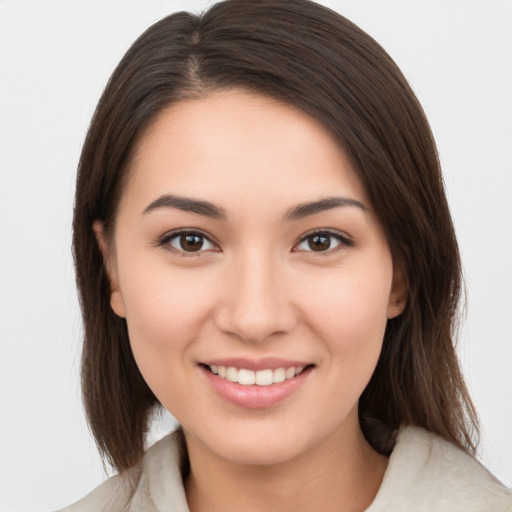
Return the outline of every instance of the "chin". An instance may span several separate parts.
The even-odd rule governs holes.
[[[303,451],[297,443],[289,442],[282,442],[269,440],[268,442],[258,443],[260,442],[238,442],[234,443],[231,441],[227,442],[225,446],[226,450],[219,454],[232,463],[240,465],[263,466],[269,466],[283,464],[296,458]]]
[[[295,459],[321,443],[322,436],[308,434],[307,428],[298,421],[296,429],[273,423],[263,421],[250,425],[240,425],[234,430],[229,428],[215,432],[210,431],[200,442],[214,457],[218,457],[232,464],[259,466],[266,466],[283,464]],[[189,441],[199,440],[196,436],[192,435]],[[190,437],[186,433],[188,443]]]

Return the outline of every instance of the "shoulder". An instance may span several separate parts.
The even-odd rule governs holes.
[[[103,511],[111,502],[117,504],[111,512],[117,511],[121,512],[126,506],[130,499],[132,493],[125,478],[119,475],[108,479],[79,501],[63,509],[58,512],[82,512]]]
[[[441,512],[512,512],[512,491],[508,489],[500,482],[472,456],[442,438],[417,427],[405,427],[400,433],[381,487],[374,502],[367,512],[378,512],[391,509],[396,512],[414,510],[418,512],[435,510]]]
[[[171,434],[159,441],[147,452],[139,465],[122,474],[111,477],[79,501],[58,512],[139,512],[143,510],[147,512],[170,509],[177,512],[188,511],[180,470],[180,456],[178,444],[175,435]]]

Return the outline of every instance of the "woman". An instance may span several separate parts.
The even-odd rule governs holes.
[[[396,65],[368,35],[334,12],[303,0],[250,1],[231,0],[217,4],[199,18],[180,12],[152,26],[129,50],[114,73],[100,101],[84,146],[78,174],[74,223],[74,251],[84,320],[83,391],[90,424],[102,455],[121,473],[68,510],[412,510],[512,510],[512,494],[473,459],[476,416],[461,375],[451,339],[460,289],[460,262],[434,144],[425,115]],[[175,416],[182,427],[143,455],[150,411],[161,404]]]

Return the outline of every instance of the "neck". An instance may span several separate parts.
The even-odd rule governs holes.
[[[362,512],[371,504],[380,486],[387,464],[387,458],[374,451],[366,441],[358,427],[350,439],[337,435],[291,460],[273,465],[256,465],[238,464],[222,458],[187,438],[191,470],[186,482],[186,494],[191,512],[219,512],[227,510],[243,510],[247,512],[266,510],[274,512],[298,512],[315,510],[343,512]]]

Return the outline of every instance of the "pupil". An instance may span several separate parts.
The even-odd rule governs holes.
[[[330,248],[330,236],[322,235],[313,235],[309,240],[309,247],[314,251],[321,251],[326,250]]]
[[[180,245],[182,249],[189,252],[193,252],[197,251],[201,249],[203,244],[203,240],[201,236],[194,234],[188,235],[182,235],[180,239]]]

